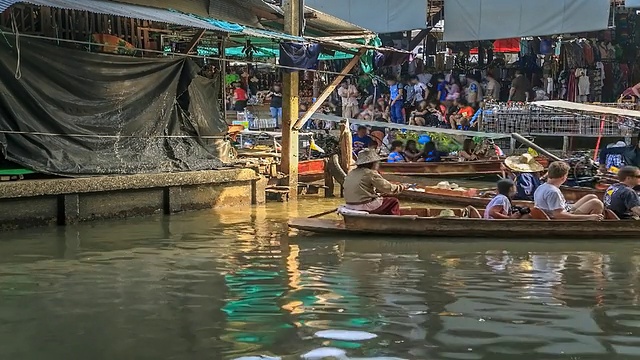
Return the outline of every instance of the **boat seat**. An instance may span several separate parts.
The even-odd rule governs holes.
[[[532,209],[531,210],[531,215],[532,219],[543,220],[550,220],[550,218],[545,212],[538,208],[534,208]]]
[[[480,213],[476,208],[472,206],[468,206],[467,209],[468,210],[469,218],[482,218],[481,214]]]
[[[613,211],[609,209],[605,209],[605,219],[608,220],[620,220],[620,219]]]

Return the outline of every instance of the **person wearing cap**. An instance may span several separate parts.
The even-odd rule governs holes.
[[[349,172],[344,182],[343,189],[346,204],[346,208],[353,210],[370,212],[370,214],[387,215],[400,215],[400,205],[397,198],[384,196],[382,195],[393,195],[398,194],[405,190],[405,186],[393,184],[388,181],[381,176],[378,171],[380,161],[382,160],[374,150],[368,149],[364,149],[359,154],[356,162],[357,168]]]
[[[539,173],[544,172],[544,167],[536,161],[534,157],[530,154],[526,153],[519,156],[512,156],[505,159],[505,166],[512,172],[514,181],[516,188],[516,193],[513,197],[514,200],[518,200],[533,201],[533,197],[536,190],[541,184]]]

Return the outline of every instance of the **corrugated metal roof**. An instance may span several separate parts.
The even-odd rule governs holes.
[[[241,34],[245,27],[239,25],[211,19],[202,18],[174,11],[150,7],[106,1],[91,0],[1,0],[0,11],[3,11],[13,4],[22,2],[42,6],[46,6],[65,9],[87,11],[102,14],[107,14],[174,24],[210,30]]]

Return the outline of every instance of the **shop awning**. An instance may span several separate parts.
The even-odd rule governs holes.
[[[457,42],[488,40],[508,38],[574,33],[604,30],[608,28],[611,0],[462,0],[444,0],[444,41]]]
[[[619,109],[619,108],[596,105],[577,103],[559,100],[551,100],[547,101],[538,101],[531,104],[541,107],[557,109],[575,112],[584,112],[608,115],[614,115],[631,118],[636,118],[640,119],[640,111],[635,110]]]
[[[494,41],[493,45],[493,49],[494,53],[520,53],[520,38],[512,38],[510,39],[503,39]],[[478,48],[474,48],[470,50],[470,54],[478,54]]]

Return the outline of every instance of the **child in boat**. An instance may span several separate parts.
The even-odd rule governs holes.
[[[405,147],[404,154],[405,159],[410,162],[414,162],[419,160],[422,156],[422,151],[418,150],[416,141],[412,140],[408,140]]]
[[[516,188],[516,193],[513,198],[515,200],[533,201],[533,197],[536,190],[541,185],[541,181],[539,175],[544,169],[542,165],[538,163],[532,155],[526,153],[519,156],[512,156],[505,159],[504,165],[512,174],[511,178],[514,180]]]
[[[405,158],[403,154],[403,142],[399,140],[396,140],[392,142],[391,147],[391,152],[388,156],[387,161],[388,163],[405,162]]]
[[[512,211],[511,198],[516,192],[515,183],[509,179],[501,179],[497,184],[497,194],[490,202],[485,209],[484,216],[485,219],[520,219],[528,215],[527,208],[517,211]]]

